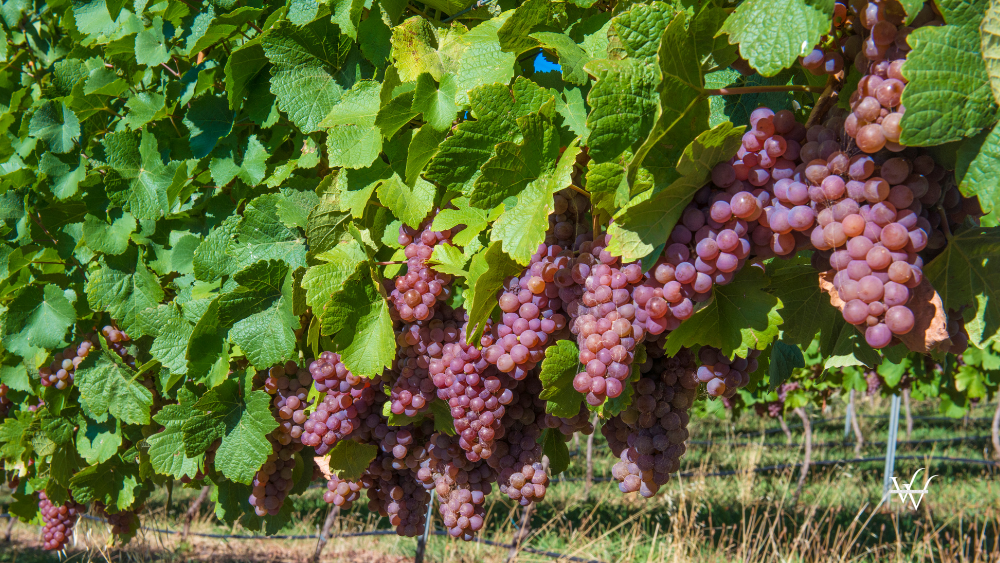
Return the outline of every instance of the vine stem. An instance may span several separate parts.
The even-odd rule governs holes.
[[[583,189],[573,184],[570,184],[569,187],[573,190],[585,196],[590,197],[589,193]]]
[[[953,236],[948,223],[948,219],[947,214],[942,205],[940,204],[936,206],[941,218],[941,227],[946,237],[949,242],[952,240]]]
[[[805,125],[806,129],[812,126],[817,122],[824,117],[835,97],[839,82],[832,74],[828,79],[826,86],[822,89],[822,93],[814,105]]]
[[[802,85],[764,85],[760,86],[752,86],[714,89],[705,90],[705,94],[712,96],[735,95],[758,93],[781,92],[823,92],[825,87],[821,87]]]
[[[386,261],[384,262],[375,262],[375,265],[381,266],[396,265],[400,265],[408,263],[404,261]]]

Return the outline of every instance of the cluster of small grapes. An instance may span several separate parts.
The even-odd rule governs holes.
[[[54,358],[50,365],[39,368],[40,383],[46,387],[53,386],[57,389],[64,389],[73,384],[76,369],[99,342],[97,336],[92,333],[86,335],[83,341],[78,345],[69,347],[55,354]]]
[[[112,514],[108,513],[106,505],[99,501],[94,501],[95,512],[99,515],[105,518],[112,528],[112,534],[116,536],[131,536],[137,529],[140,523],[139,517],[135,510],[120,511]]]
[[[886,0],[852,1],[857,20],[867,36],[854,59],[855,66],[863,75],[850,99],[851,114],[847,118],[844,125],[845,130],[863,152],[871,154],[885,148],[893,152],[899,152],[904,148],[899,142],[901,130],[900,122],[906,108],[900,103],[907,81],[902,72],[903,65],[910,48],[906,39],[916,27],[945,24],[935,14],[929,1],[910,26],[903,26],[905,16],[898,3]]]
[[[323,499],[326,503],[335,505],[343,510],[349,510],[352,506],[354,501],[358,500],[361,495],[362,485],[361,481],[352,481],[340,478],[334,473],[327,482],[327,489],[324,493]]]
[[[437,391],[430,369],[433,361],[442,358],[445,345],[460,341],[461,326],[465,321],[464,312],[444,306],[437,309],[430,321],[406,324],[397,334],[398,351],[396,363],[397,378],[391,382],[390,392],[391,410],[394,414],[403,414],[411,417],[423,410],[436,395]],[[443,367],[440,362],[434,364],[436,369]]]
[[[423,532],[427,504],[430,500],[430,495],[418,481],[415,472],[405,465],[401,466],[391,453],[379,452],[369,466],[361,480],[362,486],[367,489],[368,503],[369,510],[389,519],[390,523],[395,526],[397,535],[413,537]]]
[[[615,455],[621,460],[613,466],[612,474],[619,483],[619,489],[624,493],[638,492],[645,498],[653,496],[669,479],[670,474],[679,470],[681,457],[686,451],[685,442],[688,438],[689,411],[696,396],[698,382],[695,378],[694,355],[685,348],[672,357],[663,356],[661,345],[648,346],[649,358],[640,368],[642,375],[635,385],[636,394],[632,404],[618,415],[610,419],[601,429]]]
[[[0,384],[0,421],[7,417],[10,408],[12,404],[12,400],[8,397],[9,387],[4,384]]]
[[[56,506],[48,498],[45,492],[39,492],[39,507],[43,522],[43,549],[51,551],[62,550],[73,535],[73,530],[80,514],[86,513],[86,506],[71,500],[62,505]]]
[[[564,305],[577,297],[569,270],[572,260],[572,252],[557,245],[549,246],[542,244],[532,257],[530,265],[521,276],[508,278],[498,300],[502,313],[502,322],[494,327],[494,344],[485,349],[484,359],[516,380],[522,380],[544,357],[545,348],[552,343],[566,326],[567,320],[564,311]]]
[[[456,438],[439,433],[432,436],[426,446],[426,457],[422,461],[416,476],[426,489],[434,488],[440,500],[439,511],[450,536],[468,541],[473,539],[475,533],[482,529],[485,516],[484,504],[486,496],[490,494],[495,475],[491,468],[483,461],[472,462],[468,460],[463,449]]]
[[[405,247],[404,251],[407,262],[407,274],[395,278],[395,286],[390,295],[395,311],[404,322],[425,321],[433,318],[437,302],[447,300],[451,294],[451,275],[436,272],[427,263],[436,245],[449,242],[453,231],[434,232],[430,226],[431,222],[427,221],[419,231],[405,225],[400,226],[398,242]]]
[[[268,439],[272,446],[272,452],[263,465],[256,473],[252,483],[253,488],[249,500],[258,516],[277,515],[289,492],[294,484],[292,480],[296,459],[295,454],[303,448],[302,444],[294,442],[287,444],[282,444],[278,439],[282,434],[279,429],[269,435]]]
[[[380,394],[381,382],[379,378],[368,379],[356,376],[349,371],[336,353],[326,351],[320,354],[320,358],[310,363],[306,376],[314,380],[317,391],[325,394],[323,399],[303,423],[301,435],[301,441],[304,445],[314,447],[317,455],[324,455],[340,440],[352,434],[354,430],[364,425],[366,420],[373,415],[378,419],[380,413],[375,413],[372,408],[376,400],[376,395]]]
[[[128,353],[127,346],[131,339],[127,334],[116,327],[112,325],[106,325],[101,330],[102,335],[104,336],[107,343],[108,349],[117,354],[129,367],[136,368],[135,358]]]
[[[555,194],[553,198],[554,205],[552,214],[549,215],[549,228],[546,234],[545,244],[550,246],[557,245],[564,248],[568,248],[578,244],[578,239],[591,229],[587,226],[586,215],[590,209],[590,203],[588,198],[579,193],[567,188]]]
[[[558,429],[567,442],[575,433],[580,433],[584,435],[589,435],[594,432],[594,427],[590,420],[590,411],[581,403],[579,413],[570,418],[560,417],[546,413],[541,421],[545,428]]]
[[[289,361],[282,365],[274,366],[265,372],[258,372],[257,377],[261,377],[266,374],[263,385],[265,391],[273,395],[272,407],[279,421],[279,426],[276,432],[276,438],[281,445],[287,445],[291,443],[300,441],[303,434],[303,425],[307,420],[306,409],[309,405],[307,399],[311,382],[310,371],[299,367],[294,361]]]
[[[504,405],[509,404],[512,396],[510,389],[510,376],[500,372],[486,360],[480,349],[465,343],[467,326],[463,326],[458,341],[444,344],[442,358],[432,360],[429,368],[439,398],[448,402],[456,431],[460,435],[459,443],[470,462],[491,457],[493,450],[493,441],[505,411]],[[492,335],[484,334],[480,343],[487,348],[492,342]]]
[[[576,335],[579,348],[579,359],[584,368],[573,380],[574,389],[585,394],[587,403],[594,406],[602,404],[607,397],[615,398],[621,394],[624,382],[628,379],[636,347],[645,337],[644,324],[638,320],[637,307],[633,299],[633,288],[643,280],[642,267],[637,263],[622,265],[619,258],[611,255],[606,249],[611,235],[605,235],[597,241],[583,243],[571,272],[572,279],[585,287],[570,330]]]
[[[532,376],[520,382],[512,389],[514,397],[503,420],[502,435],[497,438],[495,455],[487,461],[498,474],[497,482],[502,493],[523,506],[544,498],[549,481],[548,475],[541,463],[542,459],[542,449],[538,441],[542,431],[541,424],[545,418],[545,401],[539,398],[542,388],[541,382],[536,375]]]
[[[842,52],[853,36],[848,35],[852,27],[848,17],[848,9],[846,4],[842,2],[836,2],[834,8],[830,34],[820,39],[820,45],[799,59],[801,66],[815,75],[825,74],[831,75],[842,71],[844,67],[844,57]]]
[[[735,394],[738,388],[744,387],[749,383],[750,375],[758,369],[757,357],[761,354],[759,350],[749,350],[746,358],[736,357],[729,359],[719,349],[708,346],[704,346],[699,350],[698,357],[702,365],[697,370],[696,375],[697,381],[706,384],[707,393],[713,397],[721,397],[730,398]]]
[[[758,416],[767,416],[771,418],[778,418],[782,416],[784,412],[784,406],[788,393],[801,388],[800,382],[788,382],[781,385],[777,390],[778,401],[759,402],[754,405]]]

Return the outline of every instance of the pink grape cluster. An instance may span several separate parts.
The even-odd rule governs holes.
[[[309,405],[307,399],[311,382],[310,371],[299,367],[294,361],[289,361],[282,365],[274,366],[265,372],[259,372],[258,377],[266,375],[263,385],[265,391],[274,396],[272,400],[272,407],[279,421],[279,426],[275,433],[275,437],[281,445],[288,445],[294,441],[298,443],[303,435],[303,425],[307,420],[306,410]]]
[[[398,377],[392,382],[390,391],[391,411],[395,414],[404,414],[411,417],[424,410],[429,402],[435,398],[437,391],[430,369],[434,360],[442,357],[445,345],[459,342],[464,316],[463,312],[444,307],[435,312],[434,318],[429,321],[407,324],[397,333],[397,344],[399,348],[397,363]],[[440,363],[434,363],[436,369],[443,367]]]
[[[447,402],[450,408],[454,426],[459,435],[459,445],[466,453],[466,457],[472,462],[491,457],[493,450],[493,441],[505,411],[505,406],[511,401],[510,376],[500,372],[485,359],[481,350],[465,343],[467,327],[463,326],[458,341],[445,344],[441,359],[431,359],[430,370],[439,398]],[[485,333],[480,344],[488,348],[493,338]]]
[[[427,262],[438,244],[450,244],[451,231],[436,232],[431,229],[429,220],[419,231],[405,225],[400,226],[398,242],[405,247],[405,256],[407,260],[407,273],[396,278],[390,296],[394,309],[404,322],[426,321],[433,317],[438,302],[447,300],[451,295],[451,275],[436,272]]]
[[[46,387],[52,386],[58,389],[64,389],[73,384],[76,369],[99,343],[97,336],[92,333],[86,335],[79,345],[68,347],[60,352],[56,353],[53,360],[50,364],[39,369],[40,383]]]
[[[112,534],[116,536],[130,536],[136,531],[139,525],[139,517],[135,510],[120,511],[112,514],[108,513],[106,505],[99,501],[95,501],[94,505],[96,513],[104,517],[112,528]]]
[[[611,235],[605,235],[598,243],[584,242],[571,273],[573,280],[584,287],[576,317],[571,326],[572,333],[576,335],[579,348],[579,359],[584,368],[573,380],[574,389],[585,394],[588,405],[601,405],[607,397],[615,398],[621,394],[624,382],[628,379],[636,345],[644,339],[645,332],[641,323],[637,321],[636,306],[633,301],[633,287],[644,279],[642,269],[638,263],[621,266],[619,258],[612,256],[606,249]]]
[[[131,339],[127,334],[113,325],[108,325],[101,328],[101,333],[105,338],[108,349],[116,354],[130,367],[135,368],[135,359],[128,352],[127,347]]]
[[[369,466],[362,478],[361,483],[367,490],[369,510],[389,519],[390,523],[394,526],[398,535],[413,537],[423,532],[427,504],[430,500],[430,495],[417,479],[416,473],[405,465],[400,465],[391,453],[379,452]]]
[[[87,511],[85,506],[72,500],[62,505],[53,505],[44,491],[39,493],[39,508],[43,523],[43,549],[50,551],[62,550],[73,536],[73,531],[79,516]]]
[[[759,350],[749,350],[746,358],[736,357],[729,359],[719,349],[708,346],[704,346],[699,350],[698,357],[702,365],[696,370],[696,377],[699,382],[705,384],[708,394],[713,397],[720,397],[731,398],[739,388],[744,387],[749,383],[750,375],[758,369],[757,357],[761,354]]]
[[[503,437],[498,439],[497,455],[489,460],[491,467],[498,472],[497,483],[502,494],[524,506],[544,498],[549,482],[549,477],[542,464],[542,448],[538,441],[542,431],[541,423],[545,416],[545,401],[539,398],[542,388],[541,382],[536,375],[518,383],[515,389],[515,397],[504,420]]]
[[[500,371],[509,375],[516,380],[520,380],[544,358],[544,351],[561,333],[568,323],[564,313],[565,297],[575,299],[576,295],[571,288],[573,281],[568,271],[572,260],[572,253],[557,245],[547,246],[543,244],[533,256],[530,265],[521,276],[509,278],[498,299],[502,313],[501,322],[494,326],[494,343],[485,349],[484,358]]]
[[[287,444],[281,444],[276,434],[280,436],[281,431],[276,431],[267,437],[272,447],[272,452],[263,465],[256,473],[252,482],[252,490],[249,501],[255,512],[260,517],[277,515],[294,484],[292,478],[296,460],[296,453],[302,449],[302,444],[294,442]]]
[[[364,425],[366,420],[373,414],[380,415],[373,411],[378,387],[381,382],[379,378],[369,379],[356,376],[349,371],[336,353],[324,351],[318,359],[310,363],[307,373],[314,382],[316,390],[324,394],[323,400],[317,404],[315,409],[304,422],[301,437],[302,444],[315,448],[316,455],[324,455],[339,441],[351,435],[354,430]]]
[[[659,345],[648,346],[649,357],[640,369],[642,376],[635,384],[635,396],[631,405],[617,416],[611,418],[601,429],[612,451],[621,460],[612,467],[612,475],[619,483],[619,489],[624,493],[638,492],[645,498],[651,497],[669,480],[670,474],[680,470],[680,459],[686,451],[685,443],[689,435],[687,428],[690,418],[689,411],[695,399],[698,383],[694,376],[695,372],[694,355],[684,348],[673,357],[665,357]]]
[[[581,238],[591,229],[586,223],[586,215],[590,208],[590,203],[588,198],[568,188],[556,193],[553,197],[553,211],[549,216],[549,228],[546,234],[545,245],[569,248],[579,243]]]
[[[589,435],[594,432],[594,427],[590,420],[591,413],[582,403],[578,413],[571,417],[560,417],[546,413],[542,420],[543,427],[559,430],[567,441],[575,434],[580,433],[584,435]]]
[[[777,401],[757,402],[754,406],[759,417],[767,416],[771,418],[778,418],[783,416],[786,399],[788,393],[801,388],[800,382],[788,382],[779,386],[777,394]]]
[[[492,483],[495,479],[494,473],[484,461],[469,461],[457,438],[438,433],[432,436],[426,446],[426,455],[422,460],[416,475],[417,480],[426,488],[435,490],[440,500],[439,511],[450,536],[468,541],[483,527],[485,515],[484,502],[492,490]]]
[[[349,510],[352,506],[354,501],[358,500],[361,496],[362,484],[360,481],[352,481],[340,478],[334,473],[327,482],[327,489],[324,493],[323,499],[326,503],[335,505],[343,510]]]
[[[847,41],[847,37],[842,32],[849,30],[847,5],[842,2],[836,2],[834,8],[830,33],[820,41],[821,46],[818,46],[799,59],[801,66],[815,75],[825,74],[829,75],[836,74],[842,71],[844,67],[844,57],[841,52]]]

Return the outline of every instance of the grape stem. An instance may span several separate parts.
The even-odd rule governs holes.
[[[384,262],[376,262],[375,265],[382,266],[395,265],[399,265],[406,264],[406,262],[404,261],[386,261]]]
[[[952,240],[953,236],[948,223],[948,219],[947,214],[943,207],[939,204],[937,205],[937,209],[941,217],[941,226],[946,238],[949,242]]]
[[[589,193],[583,189],[571,183],[568,187],[575,191],[585,196],[590,197]]]
[[[824,117],[830,106],[836,98],[836,89],[840,83],[832,74],[828,79],[827,83],[820,96],[817,100],[809,116],[805,125],[808,128],[814,125]]]
[[[802,85],[763,85],[761,86],[752,86],[712,89],[704,90],[705,94],[711,96],[738,95],[758,93],[779,92],[823,92],[825,88],[821,87]]]

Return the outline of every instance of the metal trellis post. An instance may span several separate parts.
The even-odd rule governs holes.
[[[846,441],[851,429],[851,418],[854,405],[855,392],[854,388],[850,390],[848,406],[846,408],[844,424],[844,440]]]
[[[423,534],[418,540],[414,563],[422,563],[423,561],[425,551],[428,537],[430,533],[432,516],[432,512],[434,504],[436,490],[432,489],[431,492],[431,497],[428,503],[428,507],[425,517],[425,528]]]
[[[889,418],[889,434],[887,439],[883,487],[883,501],[887,499],[890,488],[892,478],[894,474],[894,466],[899,422],[900,406],[900,395],[893,395],[891,399],[891,410]]]

